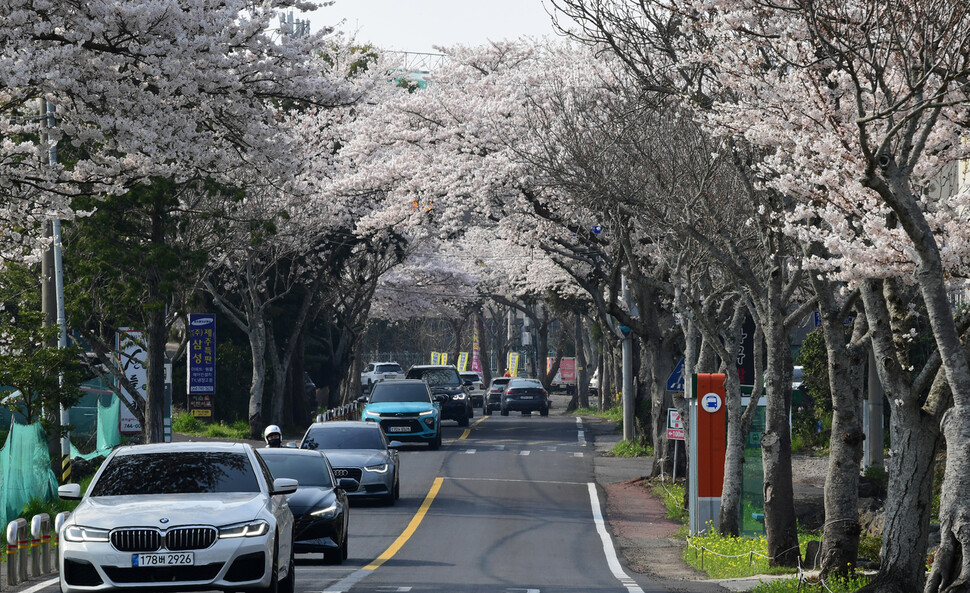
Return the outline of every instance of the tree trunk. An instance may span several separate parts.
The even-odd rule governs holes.
[[[764,482],[763,486],[766,536],[768,546],[769,566],[797,566],[800,557],[794,509],[790,425],[792,356],[784,323],[785,315],[778,297],[781,288],[772,283],[771,310],[762,318],[767,354],[768,378],[765,417],[766,424],[762,439]]]
[[[256,439],[262,437],[263,423],[262,403],[266,377],[265,357],[266,353],[266,334],[264,322],[260,316],[249,319],[253,326],[247,331],[251,350],[252,374],[248,411],[248,420],[251,438]]]
[[[742,336],[742,328],[747,315],[747,310],[742,300],[738,299],[731,321],[726,330],[721,332],[724,354],[722,358],[721,370],[725,375],[725,403],[727,427],[724,472],[718,522],[719,534],[737,537],[740,533],[740,518],[743,483],[743,467],[747,433],[742,422],[742,408],[740,382],[737,363]]]
[[[163,310],[153,311],[147,317],[147,325],[145,334],[146,346],[146,392],[145,423],[143,427],[145,442],[150,443],[164,442],[164,423],[165,411],[164,376],[165,346],[168,334]]]

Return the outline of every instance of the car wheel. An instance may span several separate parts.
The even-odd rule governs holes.
[[[542,408],[541,407],[540,414],[542,416],[548,416],[549,414],[549,409],[548,405]]]
[[[429,443],[430,450],[436,450],[440,449],[442,443],[442,439],[440,429],[439,430],[435,437],[433,441]]]
[[[278,556],[278,544],[279,535],[277,534],[276,543],[274,544],[273,559],[271,566],[271,580],[269,586],[262,590],[266,593],[279,593],[279,588],[278,571],[279,567]]]
[[[508,416],[509,414],[509,409],[505,407],[502,407],[500,412],[502,416]]]
[[[466,411],[466,414],[461,417],[461,418],[457,420],[459,426],[464,427],[470,426],[469,425],[469,417]]]
[[[486,416],[490,416],[491,414],[491,409],[488,405],[484,405],[483,408],[483,415]]]
[[[396,480],[395,478],[393,493],[394,491],[394,499],[396,500],[400,498],[400,487],[399,478],[397,478]]]
[[[343,542],[341,548],[341,560],[347,560],[349,556],[349,536],[345,531]]]
[[[338,565],[342,563],[344,557],[343,554],[343,544],[336,549],[330,550],[325,550],[323,553],[323,557],[324,563],[332,565]],[[345,537],[345,543],[346,541],[346,535]]]
[[[281,581],[279,581],[277,589],[279,593],[294,593],[295,587],[295,551],[293,546],[291,544],[291,549],[287,577]]]

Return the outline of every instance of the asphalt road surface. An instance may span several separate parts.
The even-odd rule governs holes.
[[[488,417],[477,416],[470,427],[462,428],[450,420],[443,423],[443,447],[435,452],[422,445],[405,446],[401,452],[401,498],[392,506],[353,500],[351,505],[349,559],[339,566],[324,565],[321,555],[297,555],[296,591],[304,593],[641,593],[649,591],[634,582],[617,558],[602,518],[600,499],[594,482],[593,447],[587,442],[582,421],[570,416],[513,413],[505,418],[496,413]],[[58,586],[49,582],[30,588],[32,593],[54,593]]]

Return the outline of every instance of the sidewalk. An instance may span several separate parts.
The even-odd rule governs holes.
[[[765,582],[782,578],[790,578],[794,575],[759,575],[735,579],[709,579],[706,574],[695,569],[686,563],[681,556],[687,544],[683,538],[674,536],[681,524],[666,518],[666,507],[640,483],[651,471],[652,459],[612,457],[608,453],[623,438],[615,423],[593,417],[583,417],[586,439],[594,448],[594,470],[596,482],[605,493],[605,515],[618,553],[631,572],[630,576],[642,586],[700,593],[747,592]],[[562,413],[566,406],[556,401],[558,412]]]

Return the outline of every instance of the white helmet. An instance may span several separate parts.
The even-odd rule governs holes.
[[[269,425],[264,430],[263,437],[269,447],[279,447],[281,444],[282,436],[282,432],[279,426],[275,425]],[[272,438],[274,434],[276,438]]]

